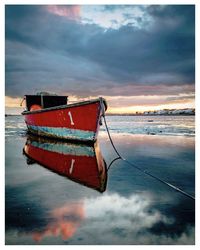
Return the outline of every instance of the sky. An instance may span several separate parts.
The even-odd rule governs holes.
[[[5,99],[7,107],[17,107],[25,94],[32,94],[42,91],[46,91],[69,96],[69,100],[76,101],[95,98],[99,96],[105,97],[108,103],[110,113],[131,113],[168,108],[194,108],[195,87],[195,5],[69,5],[5,5]]]

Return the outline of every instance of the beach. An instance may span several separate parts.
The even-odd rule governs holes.
[[[107,116],[107,123],[115,146],[122,157],[132,163],[132,166],[120,158],[109,165],[117,156],[110,142],[104,124],[101,128],[98,139],[101,154],[108,169],[105,191],[101,192],[63,176],[37,163],[28,161],[23,151],[28,139],[26,127],[22,116],[6,116],[5,148],[5,244],[10,245],[33,245],[37,244],[52,245],[84,245],[88,244],[101,245],[169,245],[195,244],[195,201],[183,194],[146,174],[145,171],[195,197],[195,131],[194,116]],[[40,142],[40,147],[53,151],[55,147]],[[73,145],[65,143],[64,146],[69,150]],[[133,166],[139,166],[139,170]],[[80,150],[84,150],[82,145]]]

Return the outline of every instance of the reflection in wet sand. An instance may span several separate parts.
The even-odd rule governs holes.
[[[104,192],[106,188],[107,178],[107,173],[106,164],[101,154],[99,146],[97,142],[92,146],[81,144],[57,141],[38,137],[32,135],[28,137],[25,145],[23,151],[27,158],[27,164],[30,165],[37,163],[54,172],[78,183],[99,191],[100,192]],[[43,230],[36,230],[32,235],[33,239],[38,243],[47,237],[56,237],[61,236],[64,241],[72,237],[75,233],[84,217],[84,204],[80,200],[75,202],[68,202],[61,206],[53,209],[50,213],[50,221]]]
[[[187,198],[181,196],[176,205],[172,205],[171,199],[163,207],[154,203],[155,196],[147,191],[139,195],[137,193],[127,197],[116,193],[108,194],[105,193],[103,196],[96,198],[85,199],[85,214],[88,226],[86,225],[81,236],[86,238],[88,233],[94,230],[95,232],[90,239],[89,244],[101,244],[99,235],[104,235],[103,240],[104,244],[139,244],[143,245],[148,244],[194,244],[194,202],[188,202]]]
[[[98,142],[97,142],[92,146],[81,144],[70,143],[47,139],[34,136],[29,136],[24,147],[23,151],[27,158],[27,164],[32,164],[37,163],[51,170],[76,182],[97,190],[101,192],[104,192],[106,188],[107,178],[107,172],[106,163],[103,158],[100,150]]]
[[[83,220],[85,216],[84,207],[82,202],[78,202],[74,203],[67,203],[62,206],[63,207],[55,208],[51,213],[51,218],[52,222],[51,222],[46,226],[44,230],[40,231],[35,231],[32,235],[33,239],[38,242],[39,242],[46,237],[56,237],[61,236],[63,240],[66,240],[72,237],[75,233],[80,225],[81,221]]]

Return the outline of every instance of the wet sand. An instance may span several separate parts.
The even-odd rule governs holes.
[[[194,201],[175,191],[120,160],[115,161],[109,169],[106,190],[102,193],[49,170],[36,163],[27,165],[27,157],[22,152],[27,139],[26,134],[20,134],[6,137],[6,166],[5,170],[6,218],[6,244],[98,244],[194,244],[194,229],[195,225],[194,210]],[[112,134],[113,140],[118,150],[122,156],[145,170],[193,195],[195,194],[195,175],[194,162],[195,158],[194,137],[186,136],[133,135],[127,134]],[[116,157],[105,131],[101,131],[99,138],[101,153],[107,165]]]

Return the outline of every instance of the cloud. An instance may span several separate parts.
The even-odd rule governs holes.
[[[6,5],[6,95],[19,95],[40,89],[44,90],[49,89],[58,92],[66,91],[76,95],[92,96],[101,94],[105,95],[110,88],[115,92],[121,88],[125,96],[124,88],[140,88],[141,94],[148,94],[148,87],[158,86],[157,92],[163,92],[166,85],[166,91],[169,91],[169,86],[180,88],[180,93],[189,85],[194,86],[194,72],[195,68],[194,61],[194,43],[195,39],[194,28],[194,6],[146,6],[129,6],[122,8],[123,17],[130,18],[131,10],[135,13],[143,13],[136,17],[143,20],[146,14],[151,18],[151,25],[146,28],[142,26],[138,28],[123,21],[122,25],[114,29],[108,27],[106,31],[97,22],[83,23],[78,18],[81,12],[78,6],[22,6]],[[102,8],[101,13],[108,13],[116,16],[116,20],[120,20],[117,15],[119,8],[111,8],[107,7]],[[95,19],[95,9],[93,15]]]
[[[128,197],[122,196],[116,193],[107,193],[101,196],[86,198],[82,201],[78,200],[71,202],[67,202],[60,206],[53,209],[49,212],[47,221],[34,223],[30,223],[29,228],[23,227],[17,227],[18,224],[12,226],[9,230],[10,234],[7,234],[7,240],[13,241],[18,245],[21,238],[30,244],[37,242],[45,244],[45,238],[48,237],[47,243],[52,242],[61,244],[67,240],[68,244],[77,244],[81,238],[81,244],[104,244],[123,245],[133,244],[138,245],[157,244],[161,245],[163,244],[184,245],[194,244],[194,220],[193,211],[189,212],[192,206],[189,201],[187,205],[185,199],[173,201],[166,197],[161,201],[168,204],[167,208],[162,208],[162,204],[155,202],[154,197],[149,193],[144,192],[141,194],[132,194]],[[36,221],[33,213],[27,218],[31,221]],[[183,206],[187,210],[182,210]],[[37,214],[41,215],[40,210]],[[15,238],[16,234],[20,237]],[[11,234],[13,238],[9,239]]]
[[[189,224],[192,223],[192,218],[188,219],[188,225],[184,224],[178,233],[174,233],[172,229],[180,223],[181,215],[178,215],[176,209],[179,211],[181,205],[177,203],[177,207],[173,207],[171,212],[167,214],[161,212],[161,210],[154,208],[152,203],[153,199],[149,194],[133,194],[129,197],[125,197],[115,193],[111,194],[105,194],[101,197],[88,199],[85,200],[85,215],[88,223],[83,226],[81,236],[84,238],[94,227],[95,233],[88,244],[98,244],[99,240],[99,235],[103,235],[103,244],[129,244],[194,244],[194,228]],[[162,223],[164,229],[162,232],[156,231]],[[177,217],[177,218],[173,216],[173,212]]]
[[[182,96],[176,95],[168,96],[162,95],[164,96],[157,95],[139,96],[135,95],[137,96],[107,96],[106,98],[109,102],[110,106],[114,107],[112,108],[119,107],[133,107],[138,105],[139,106],[144,106],[148,107],[153,105],[153,106],[157,105],[177,103],[191,103],[194,99],[194,95],[186,95]]]
[[[165,100],[170,101],[181,101],[194,100],[195,98],[195,96],[193,95],[181,95],[179,96],[175,96],[167,97],[167,99]]]
[[[81,222],[84,218],[84,209],[83,205],[80,201],[79,203],[66,203],[62,206],[54,209],[51,213],[51,219],[52,221],[47,224],[45,228],[45,229],[33,232],[32,235],[34,241],[39,242],[46,237],[56,237],[61,236],[63,240],[66,240],[72,237],[76,232]]]
[[[60,5],[49,5],[44,7],[47,9],[48,13],[49,12],[59,16],[63,16],[70,19],[79,19],[80,15],[80,6],[76,5],[70,5],[66,6]]]
[[[118,29],[123,26],[128,25],[138,29],[145,28],[145,29],[150,26],[151,20],[151,15],[149,15],[145,12],[145,8],[141,6],[133,5],[96,5],[92,6],[84,5],[81,9],[81,22],[87,24],[95,24],[101,27],[106,30],[109,29]]]
[[[6,65],[6,69],[7,73],[6,78],[6,89],[7,95],[14,96],[21,96],[27,93],[28,89],[30,94],[41,90],[46,91],[69,94],[72,95],[87,96],[93,92],[93,88],[91,89],[93,83],[99,83],[99,88],[103,83],[103,79],[109,79],[98,65],[89,61],[86,59],[79,60],[79,57],[68,56],[64,56],[60,53],[56,54],[51,51],[45,52],[47,51],[40,50],[21,44],[22,43],[8,41],[6,47],[7,54]]]

